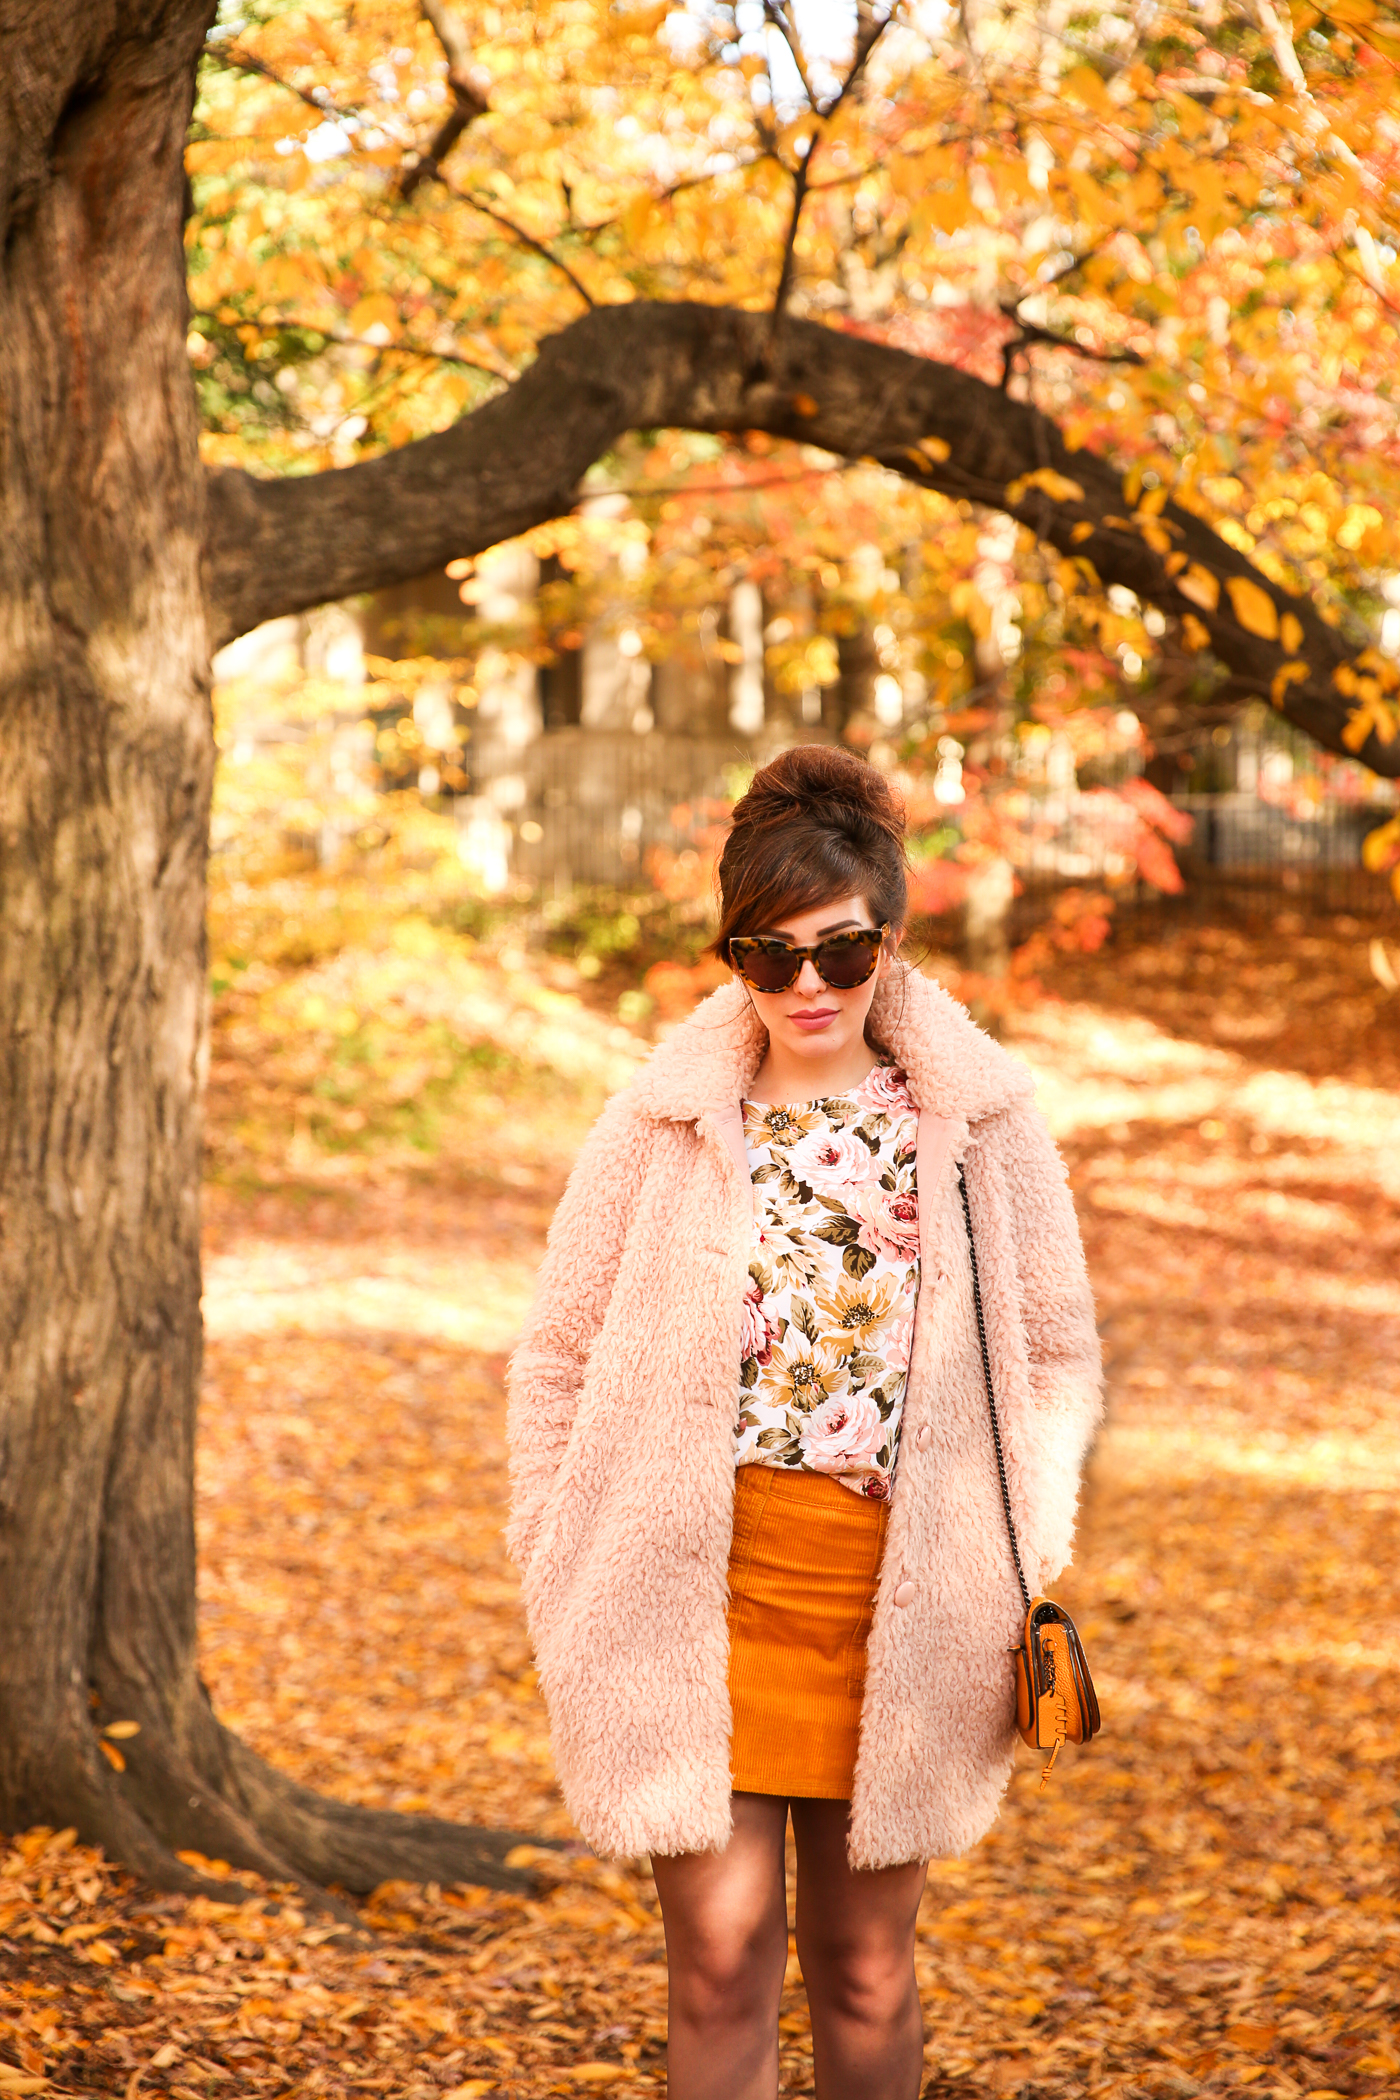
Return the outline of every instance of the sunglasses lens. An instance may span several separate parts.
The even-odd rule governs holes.
[[[746,948],[735,942],[732,950],[737,967],[752,987],[763,992],[779,992],[785,990],[794,982],[797,973],[796,960],[790,949],[780,945],[770,947],[762,945]]]
[[[874,971],[880,947],[880,934],[873,931],[869,936],[845,942],[833,942],[818,949],[815,960],[818,972],[830,988],[837,989],[852,989],[866,982]]]

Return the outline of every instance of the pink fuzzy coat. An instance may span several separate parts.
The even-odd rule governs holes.
[[[726,1612],[741,1306],[751,1252],[752,1201],[739,1106],[767,1045],[743,988],[731,983],[707,999],[608,1106],[581,1152],[552,1226],[535,1302],[510,1368],[509,1409],[513,1503],[508,1539],[522,1578],[561,1785],[577,1825],[599,1853],[667,1855],[723,1847],[731,1830]],[[900,1453],[870,1647],[848,1849],[854,1867],[872,1868],[965,1851],[993,1822],[1013,1759],[1011,1644],[1023,1618],[1002,1512],[980,1362],[955,1161],[964,1163],[975,1227],[994,1378],[1025,1572],[1034,1592],[1048,1584],[1069,1558],[1081,1464],[1100,1411],[1100,1365],[1092,1301],[1065,1171],[1033,1101],[1031,1076],[935,984],[900,964],[878,989],[871,1029],[903,1068],[921,1112],[917,1159],[922,1269]]]

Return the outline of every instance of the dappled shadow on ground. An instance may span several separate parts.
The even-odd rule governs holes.
[[[1379,2096],[1399,2087],[1396,1889],[1385,1864],[1398,1827],[1390,1695],[1400,1654],[1393,1584],[1395,1495],[1400,1486],[1400,1095],[1350,1067],[1346,1080],[1193,1030],[1191,1011],[1127,997],[1112,953],[1098,959],[1098,996],[1036,1009],[1014,1031],[1069,1161],[1103,1320],[1111,1390],[1065,1600],[1078,1615],[1104,1698],[1106,1733],[1041,1793],[1024,1758],[995,1831],[968,1860],[935,1865],[919,1926],[929,2094],[943,2100],[1220,2095]],[[501,1182],[483,1154],[470,1182],[415,1174],[215,1198],[210,1215],[209,1360],[200,1463],[203,1663],[218,1708],[262,1751],[309,1782],[356,1799],[568,1835],[500,1525],[505,1500],[501,1375],[564,1160],[545,1161],[530,1189]],[[502,2096],[661,2089],[665,1989],[661,1930],[646,1864],[548,1856],[539,1900],[390,1887],[367,1910],[380,1939],[360,1946],[279,1897],[218,1906],[153,1900],[92,1858],[32,1837],[0,1888],[0,1957],[23,1988],[0,2057],[64,2090]],[[784,2092],[811,2093],[810,2033],[794,1957],[782,2014]]]
[[[1061,996],[1146,1020],[1176,1036],[1229,1050],[1257,1065],[1396,1090],[1400,1085],[1400,995],[1389,980],[1400,976],[1400,909],[1365,918],[1283,909],[1261,922],[1240,925],[1205,923],[1190,917],[1127,916],[1116,926],[1109,946],[1095,956],[1057,956],[1050,983]]]

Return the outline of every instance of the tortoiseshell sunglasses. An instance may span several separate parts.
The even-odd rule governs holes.
[[[810,961],[828,988],[842,991],[860,987],[874,974],[889,927],[887,923],[874,928],[857,928],[830,935],[814,945],[800,946],[774,936],[733,936],[727,944],[731,966],[752,989],[769,994],[786,992],[796,983],[805,961]]]

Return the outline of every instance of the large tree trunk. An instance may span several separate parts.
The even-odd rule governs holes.
[[[208,630],[203,596],[204,480],[187,358],[182,242],[183,146],[208,4],[186,0],[165,9],[0,9],[5,237],[0,294],[0,464],[7,522],[0,544],[0,1172],[0,1595],[0,1826],[69,1825],[165,1885],[197,1882],[174,1854],[190,1848],[278,1878],[365,1888],[390,1875],[518,1881],[500,1863],[514,1838],[328,1804],[271,1771],[218,1726],[196,1673],[193,1443],[201,1354],[199,1217],[200,1091],[205,1053],[205,854],[213,761]]]

